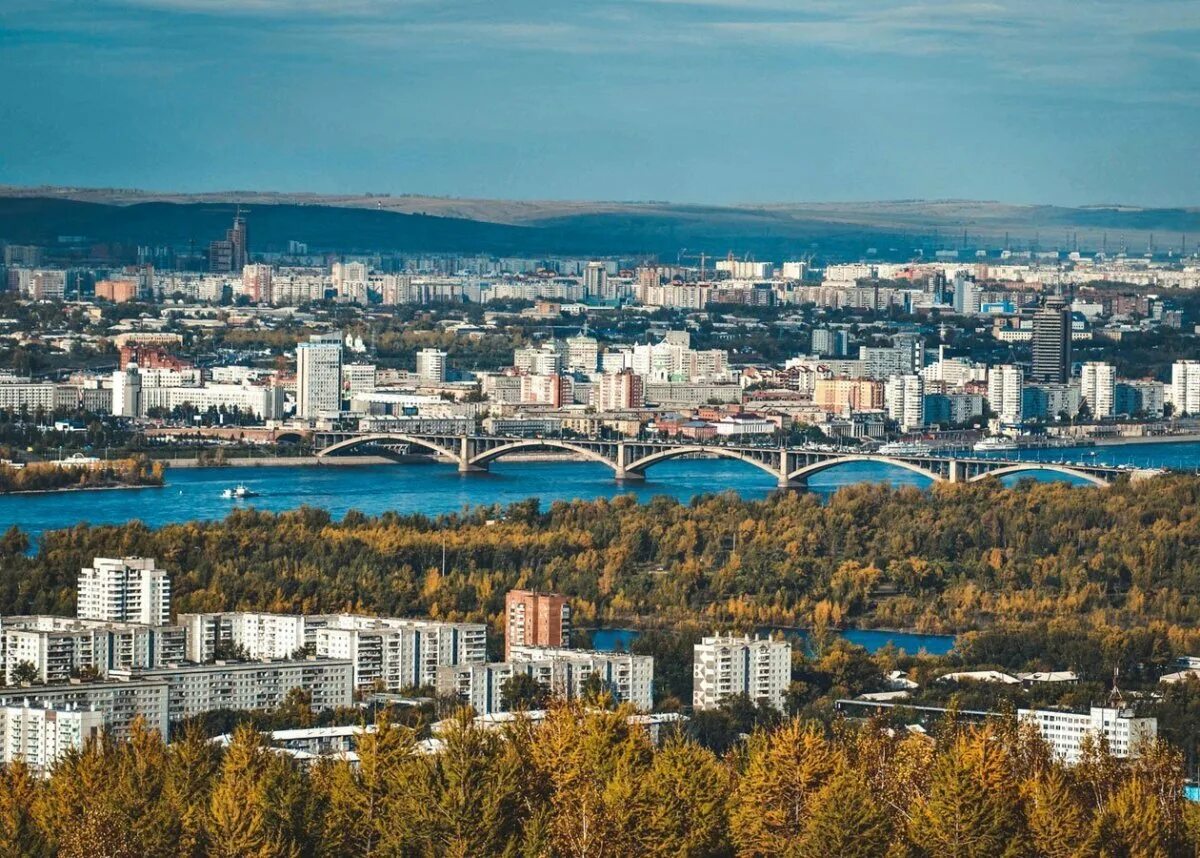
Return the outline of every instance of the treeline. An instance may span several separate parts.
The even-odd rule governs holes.
[[[93,467],[62,467],[47,463],[34,463],[21,468],[0,465],[0,493],[112,487],[117,486],[158,486],[163,484],[163,465],[159,462],[152,463],[143,454],[131,458],[103,462]]]
[[[953,632],[1002,626],[1061,627],[1069,637],[1082,630],[1136,630],[1126,649],[1159,649],[1164,656],[1200,648],[1200,478],[1171,476],[1097,490],[1034,482],[1010,490],[991,482],[918,489],[863,485],[842,489],[825,503],[810,494],[785,494],[754,502],[729,494],[701,497],[688,504],[661,497],[641,505],[628,497],[556,504],[542,511],[536,500],[442,516],[348,513],[340,523],[314,508],[276,514],[242,510],[221,521],[184,523],[152,529],[136,521],[119,526],[81,526],[41,535],[35,556],[10,551],[0,564],[0,614],[45,611],[72,613],[75,571],[95,556],[134,554],[156,557],[173,575],[174,610],[361,611],[497,621],[506,589],[519,585],[570,594],[579,627],[594,623],[788,625],[834,628],[851,625]]]
[[[1147,746],[1135,762],[1116,761],[1103,747],[1089,747],[1081,764],[1069,769],[1056,762],[1037,735],[1010,722],[943,729],[936,739],[871,724],[825,732],[796,720],[756,734],[735,750],[720,757],[678,734],[657,747],[620,712],[588,712],[559,706],[539,726],[521,720],[502,732],[481,730],[462,715],[440,733],[441,752],[420,753],[415,729],[381,724],[358,742],[359,765],[326,760],[305,771],[287,756],[267,751],[259,733],[241,727],[223,751],[193,732],[167,747],[155,732],[137,731],[129,744],[94,744],[59,763],[48,780],[37,780],[20,764],[0,771],[0,854],[28,856],[549,856],[707,856],[837,858],[1042,858],[1194,855],[1200,842],[1200,812],[1183,799],[1179,758],[1163,745]]]

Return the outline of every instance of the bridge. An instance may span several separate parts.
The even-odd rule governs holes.
[[[810,476],[847,463],[866,462],[884,464],[904,469],[937,482],[968,482],[1020,473],[1046,472],[1077,478],[1097,486],[1108,485],[1127,475],[1139,480],[1161,472],[1157,470],[1137,470],[1097,464],[1074,464],[982,458],[967,458],[931,455],[885,455],[879,453],[797,447],[711,444],[662,441],[579,439],[480,435],[416,434],[379,432],[317,432],[318,458],[351,454],[371,449],[410,453],[415,449],[455,464],[461,473],[485,472],[492,461],[514,454],[541,451],[559,451],[610,467],[618,481],[644,480],[647,469],[658,463],[681,458],[722,458],[742,461],[772,475],[780,488],[804,488]]]

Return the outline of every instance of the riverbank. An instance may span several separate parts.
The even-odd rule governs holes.
[[[1095,446],[1117,446],[1126,445],[1186,443],[1193,443],[1200,442],[1200,435],[1194,434],[1181,435],[1151,436],[1099,438],[1091,439]]]
[[[164,488],[166,483],[157,483],[100,485],[96,486],[67,486],[55,488],[39,489],[31,489],[0,492],[0,497],[8,496],[57,494],[69,492],[106,491],[125,489]]]
[[[203,468],[208,469],[227,468],[284,467],[348,466],[365,466],[397,463],[397,459],[381,456],[365,455],[361,456],[343,456],[320,458],[314,456],[290,457],[233,458],[218,461],[194,458],[158,459],[153,461],[161,462],[170,469],[188,469]],[[412,461],[424,460],[428,461],[427,457],[414,457]]]

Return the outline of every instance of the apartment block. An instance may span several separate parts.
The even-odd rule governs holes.
[[[284,660],[228,663],[220,662],[209,665],[183,664],[143,670],[121,670],[112,672],[110,677],[136,685],[142,682],[165,683],[168,689],[167,717],[170,724],[214,710],[267,710],[281,706],[290,690],[300,689],[310,695],[312,708],[317,711],[351,705],[353,701],[353,662],[343,659],[308,658],[301,660]]]
[[[157,730],[164,736],[168,735],[168,703],[169,687],[166,681],[106,681],[102,682],[73,682],[27,688],[14,688],[0,689],[0,706],[9,707],[29,705],[33,707],[61,709],[94,710],[103,716],[104,729],[117,740],[125,741],[130,738],[134,721],[140,717],[148,728]]]
[[[784,709],[786,691],[790,683],[791,669],[791,645],[785,641],[719,635],[705,638],[694,646],[693,708],[697,710],[717,708],[728,697],[741,694],[756,702],[765,701],[780,711]]]
[[[648,656],[553,648],[519,646],[514,648],[508,662],[460,665],[439,668],[437,688],[439,694],[455,695],[479,714],[492,714],[506,711],[502,698],[505,685],[512,676],[519,674],[531,676],[553,695],[565,699],[581,697],[592,676],[597,674],[618,703],[629,703],[641,710],[647,711],[652,708],[653,658]]]
[[[180,615],[180,623],[188,629],[188,659],[197,662],[211,662],[219,647],[228,650],[242,648],[251,659],[288,659],[302,649],[317,656],[352,660],[354,664],[355,688],[367,690],[379,688],[390,691],[436,683],[439,666],[486,662],[486,625],[477,623],[451,623],[429,620],[343,614],[331,615],[292,615],[246,612]]]
[[[0,706],[0,764],[23,762],[39,775],[48,775],[56,763],[66,754],[83,748],[88,741],[99,738],[104,728],[104,714],[90,709],[37,707],[24,703],[20,705]]]
[[[1097,741],[1102,737],[1107,739],[1111,752],[1118,758],[1137,757],[1140,743],[1157,738],[1157,719],[1152,717],[1137,717],[1128,709],[1108,707],[1091,707],[1088,713],[1082,713],[1053,710],[1033,710],[1019,709],[1017,713],[1018,720],[1034,724],[1055,755],[1068,764],[1079,763],[1084,738],[1088,736]]]
[[[170,581],[166,571],[156,568],[153,558],[126,557],[122,558],[95,558],[92,567],[82,569],[78,579],[78,597],[77,614],[80,619],[90,619],[114,622],[127,622],[158,626],[167,625],[170,614]]]
[[[180,626],[155,626],[39,615],[0,618],[0,668],[6,684],[14,684],[16,671],[21,664],[33,665],[39,682],[45,683],[64,682],[86,670],[94,670],[101,678],[114,669],[148,668],[182,660],[186,653],[186,631]]]
[[[569,647],[571,610],[567,597],[557,594],[523,590],[511,590],[506,594],[505,605],[506,630],[505,639],[505,657],[509,660],[513,646]]]

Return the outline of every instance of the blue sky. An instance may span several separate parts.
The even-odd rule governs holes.
[[[58,0],[0,0],[0,183],[136,187],[165,190],[266,189],[327,192],[409,192],[471,197],[645,199],[703,202],[849,200],[952,197],[1071,204],[1122,202],[1150,205],[1200,205],[1200,4],[1194,0],[1015,0],[1008,2],[861,0]]]

